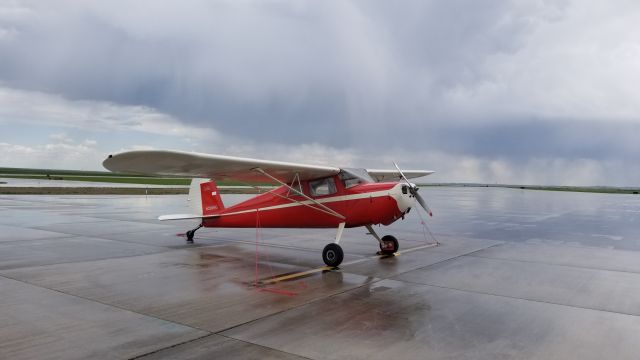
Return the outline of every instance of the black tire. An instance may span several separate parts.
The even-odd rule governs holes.
[[[188,243],[192,243],[193,241],[195,231],[191,230],[190,230],[186,232],[187,240]]]
[[[398,241],[394,236],[390,235],[384,235],[381,240],[386,243],[386,242],[390,242],[389,241],[393,243],[393,250],[385,250],[382,248],[382,244],[380,244],[380,248],[382,253],[388,255],[390,255],[396,253],[399,249],[399,243]]]
[[[342,263],[344,257],[344,253],[340,245],[334,243],[330,243],[324,247],[322,254],[323,261],[327,266],[336,267]]]

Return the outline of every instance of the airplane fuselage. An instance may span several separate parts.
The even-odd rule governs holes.
[[[355,227],[376,224],[388,225],[401,218],[413,206],[415,199],[408,190],[406,184],[396,182],[374,183],[363,183],[347,186],[337,175],[328,178],[332,183],[330,189],[321,188],[327,193],[318,193],[317,185],[317,181],[300,181],[300,190],[306,195],[344,217],[344,219],[320,210],[318,205],[308,199],[293,192],[288,187],[283,186],[227,208],[217,213],[220,216],[203,218],[203,227],[216,227],[243,228],[247,227],[318,228],[334,228],[344,221],[346,227]]]

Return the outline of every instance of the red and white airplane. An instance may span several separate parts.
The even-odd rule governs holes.
[[[396,164],[396,170],[354,169],[262,160],[227,156],[173,151],[146,150],[126,152],[109,156],[102,165],[110,171],[134,174],[188,177],[193,178],[189,192],[193,213],[160,216],[158,220],[200,219],[200,225],[186,233],[188,242],[192,243],[195,231],[202,227],[251,228],[258,226],[272,228],[338,228],[334,242],[326,245],[322,253],[323,261],[329,266],[337,266],[342,262],[344,254],[339,242],[344,228],[365,226],[369,232],[378,242],[383,253],[392,254],[400,248],[397,239],[389,234],[381,238],[373,229],[374,224],[388,225],[405,216],[414,205],[416,201],[431,215],[425,201],[418,192],[419,188],[407,179],[429,175],[434,171],[418,170],[401,171]],[[281,186],[229,207],[224,206],[215,181],[234,180],[259,188],[256,184],[275,183]]]

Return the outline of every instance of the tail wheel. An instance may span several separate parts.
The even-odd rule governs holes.
[[[391,235],[386,235],[381,239],[382,243],[380,245],[381,252],[384,254],[389,255],[393,254],[397,252],[399,248],[399,243],[397,239],[393,236]]]
[[[323,260],[327,266],[336,267],[342,262],[344,257],[344,253],[340,245],[334,243],[330,243],[324,247],[322,254]]]
[[[188,244],[193,243],[194,236],[196,231],[205,225],[202,224],[204,223],[200,223],[199,226],[193,229],[186,232],[187,242]]]

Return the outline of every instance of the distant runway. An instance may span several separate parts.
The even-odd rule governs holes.
[[[62,180],[31,179],[11,178],[6,178],[0,177],[0,181],[3,186],[12,187],[124,187],[131,188],[135,187],[146,188],[188,188],[188,186],[180,185],[164,185],[142,184],[127,183],[107,182],[82,181]]]
[[[0,195],[0,359],[56,358],[229,359],[387,359],[391,358],[468,359],[530,358],[543,359],[637,359],[640,352],[640,202],[639,196],[538,191],[492,188],[437,188],[421,188],[435,213],[433,219],[422,216],[441,245],[434,246],[414,209],[405,220],[379,230],[381,234],[394,234],[400,239],[400,255],[389,257],[374,256],[378,245],[363,229],[346,229],[342,241],[346,259],[338,271],[323,267],[320,250],[335,236],[334,230],[248,229],[201,229],[194,245],[187,245],[181,236],[193,223],[155,221],[157,215],[189,211],[185,196],[56,196]],[[226,204],[239,201],[247,195],[224,195]]]

